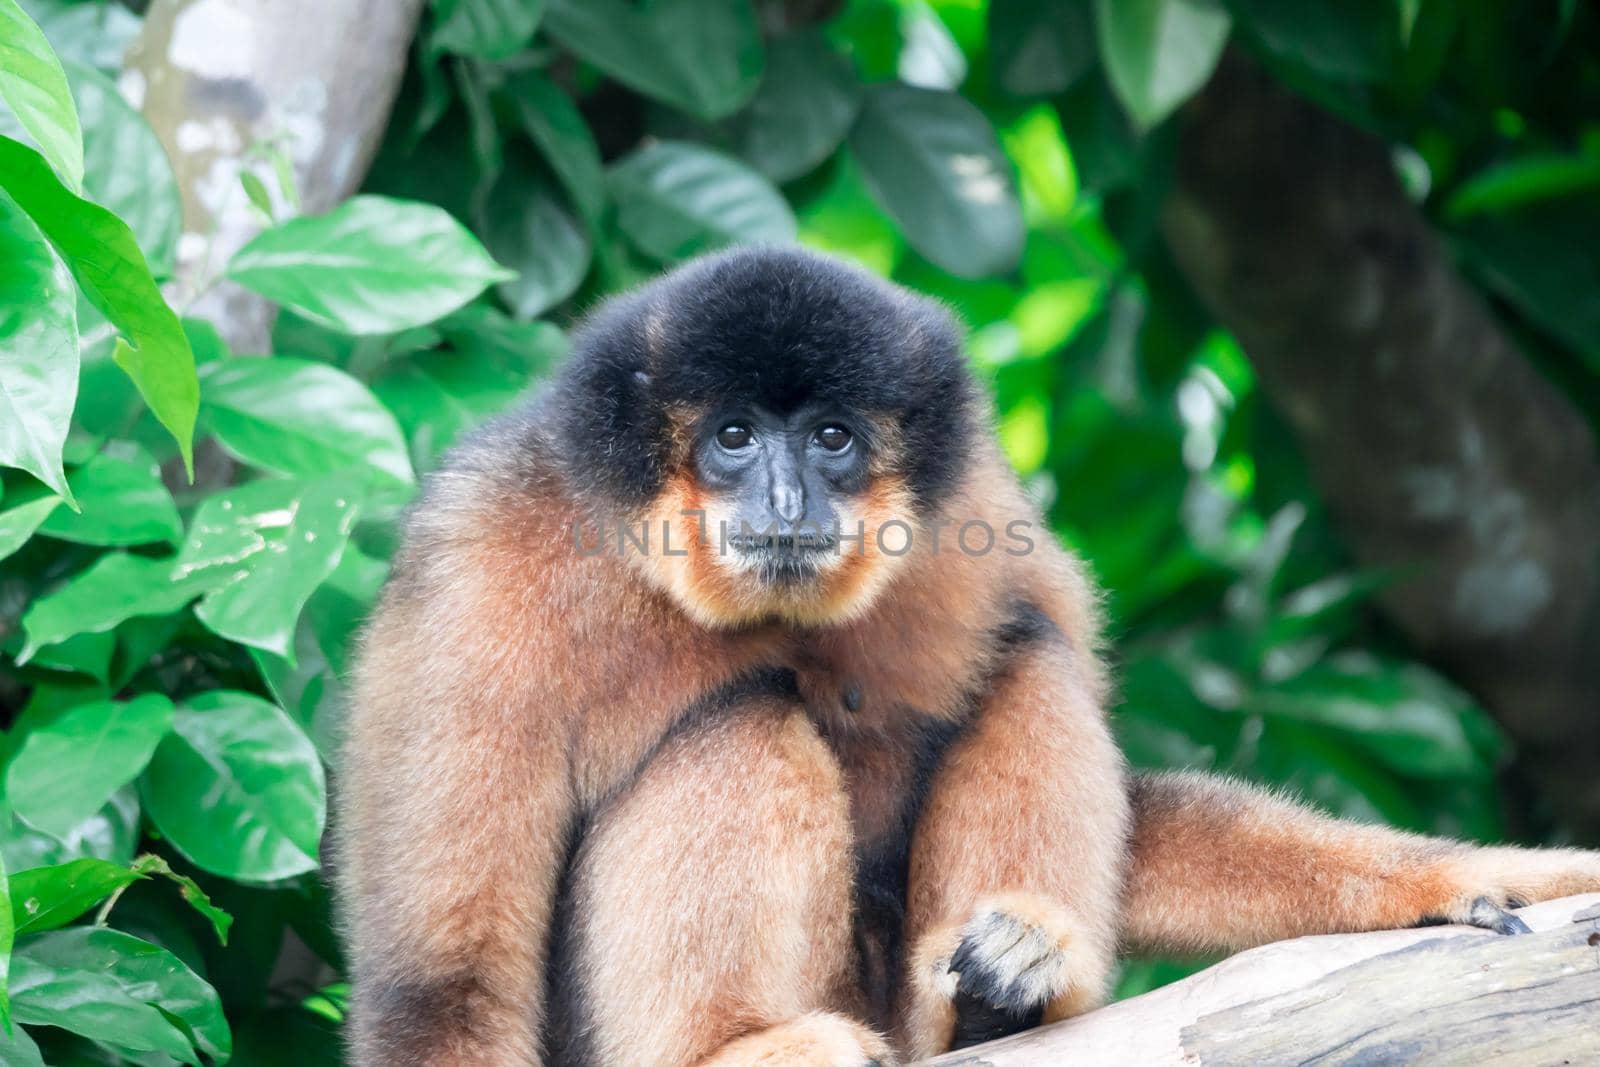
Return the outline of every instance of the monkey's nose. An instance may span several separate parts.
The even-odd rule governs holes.
[[[776,515],[785,523],[792,524],[797,523],[804,511],[804,494],[798,485],[780,483],[773,487],[771,502]]]

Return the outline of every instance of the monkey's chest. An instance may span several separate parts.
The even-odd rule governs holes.
[[[848,795],[855,841],[854,926],[862,1009],[882,1026],[888,1024],[902,975],[904,948],[903,930],[912,844],[920,810],[947,749],[960,735],[965,719],[929,714],[906,702],[918,695],[869,670],[843,668],[814,656],[804,660],[795,672],[809,715],[836,755]]]

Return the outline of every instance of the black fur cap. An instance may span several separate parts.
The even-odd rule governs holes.
[[[660,490],[671,449],[669,408],[681,404],[714,408],[753,404],[782,414],[814,402],[896,422],[900,450],[899,470],[924,510],[947,493],[968,456],[974,424],[975,389],[962,356],[957,328],[948,313],[937,304],[826,256],[795,249],[745,248],[695,260],[643,287],[609,301],[592,315],[574,337],[573,353],[544,402],[555,422],[564,462],[582,487],[625,505],[643,505]]]

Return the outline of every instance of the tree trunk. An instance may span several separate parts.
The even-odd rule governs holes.
[[[229,257],[265,224],[240,185],[239,171],[251,169],[276,196],[279,185],[270,154],[278,150],[291,164],[301,212],[315,214],[331,209],[360,185],[382,136],[419,18],[422,0],[154,0],[125,68],[121,88],[153,125],[173,163],[183,199],[184,228],[180,242],[174,302],[181,306],[203,291],[188,312],[211,321],[236,353],[267,352],[273,310],[266,301],[230,283],[212,284]]]
[[[1600,468],[1592,429],[1578,410],[1532,366],[1455,265],[1397,180],[1387,145],[1304,102],[1235,54],[1183,115],[1177,177],[1162,223],[1179,266],[1217,317],[1241,341],[1267,394],[1298,435],[1322,494],[1360,564],[1400,569],[1403,577],[1380,596],[1381,606],[1430,659],[1474,690],[1514,736],[1526,765],[1565,824],[1590,841],[1600,839]]]
[[[1506,1065],[1600,1063],[1600,893],[1541,904],[1518,912],[1535,933],[1510,937],[1459,927],[1308,937],[1252,949],[1185,980],[1063,1023],[925,1061],[931,1067],[1050,1067],[1071,1063],[1135,1067],[1247,1067],[1315,1063]]]

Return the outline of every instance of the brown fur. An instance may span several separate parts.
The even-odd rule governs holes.
[[[1600,863],[1592,854],[1482,850],[1334,821],[1263,793],[1195,776],[1142,779],[1131,789],[1106,727],[1093,593],[1078,564],[1054,544],[990,442],[903,559],[872,552],[840,562],[816,591],[758,609],[761,601],[699,543],[687,558],[639,560],[574,552],[572,526],[588,517],[536,439],[523,469],[480,455],[439,476],[411,528],[360,659],[343,785],[340,862],[354,968],[354,1062],[362,1065],[525,1064],[585,1051],[595,1063],[859,1065],[890,1054],[869,1020],[912,1055],[944,1049],[956,1024],[950,961],[963,944],[971,965],[1041,996],[1044,1019],[1066,1017],[1102,1001],[1117,939],[1166,948],[1227,949],[1300,933],[1407,925],[1431,916],[1464,918],[1476,896],[1531,899],[1600,887]],[[1033,553],[972,555],[931,551],[929,529],[938,518],[1032,521]],[[718,507],[682,475],[647,514],[670,522],[680,506]],[[876,522],[903,505],[904,487],[885,479],[855,504]],[[739,688],[754,670],[789,670],[793,690]]]
[[[559,975],[589,990],[578,1020],[590,1062],[616,1065],[697,1062],[733,1039],[841,1002],[850,972],[851,829],[838,765],[796,702],[764,698],[667,744],[623,796],[600,810],[575,861],[573,954]]]

